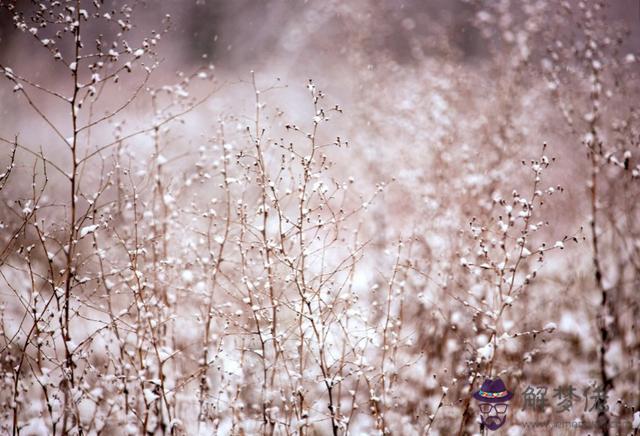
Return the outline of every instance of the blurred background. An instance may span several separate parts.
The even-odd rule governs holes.
[[[223,118],[230,131],[228,142],[242,151],[244,129],[253,129],[255,106],[252,72],[263,97],[267,141],[289,138],[291,125],[309,128],[315,115],[309,96],[309,80],[326,95],[326,108],[341,108],[318,134],[319,141],[348,141],[349,146],[326,151],[332,161],[328,177],[337,184],[352,181],[346,204],[358,208],[382,185],[381,193],[352,225],[369,245],[352,280],[359,310],[376,314],[387,298],[376,292],[402,263],[402,299],[393,302],[399,336],[408,340],[394,358],[395,377],[387,405],[388,430],[396,434],[451,434],[451,428],[476,434],[479,416],[469,404],[469,397],[493,363],[486,355],[491,340],[492,280],[466,266],[466,260],[482,257],[475,225],[492,230],[505,213],[499,200],[531,189],[531,163],[544,153],[555,159],[544,176],[544,190],[554,186],[556,194],[542,208],[536,243],[564,241],[563,248],[549,252],[540,269],[532,257],[517,278],[524,281],[535,270],[538,277],[505,314],[500,329],[515,336],[496,356],[496,370],[516,392],[513,423],[543,418],[522,412],[521,393],[528,384],[550,387],[571,383],[577,387],[606,384],[610,417],[629,423],[640,406],[640,338],[637,333],[638,287],[640,283],[640,218],[637,198],[640,173],[639,75],[640,3],[635,0],[595,2],[435,0],[419,1],[168,0],[135,2],[103,1],[99,17],[82,31],[88,53],[96,40],[121,41],[123,27],[133,48],[149,37],[158,40],[117,83],[110,83],[94,112],[109,114],[140,88],[140,97],[79,139],[79,155],[88,155],[103,144],[125,142],[131,173],[143,180],[141,191],[156,195],[145,166],[162,158],[167,186],[188,179],[197,162],[220,158],[222,148],[207,149]],[[3,168],[15,136],[31,153],[20,148],[13,181],[2,190],[2,228],[16,228],[30,193],[33,152],[41,151],[64,172],[72,166],[60,137],[73,135],[67,105],[46,92],[33,100],[60,132],[56,134],[9,78],[0,83],[0,131]],[[32,82],[66,95],[72,91],[72,71],[28,31],[16,29],[16,15],[4,7],[0,13],[0,64]],[[198,280],[181,275],[179,270],[195,263],[185,245],[191,216],[189,200],[201,207],[218,185],[189,185],[189,196],[176,188],[168,233],[178,263],[170,283],[189,288]],[[56,207],[69,199],[66,179],[51,173],[46,194],[52,222],[65,222],[69,211]],[[161,143],[151,134],[126,136],[196,104],[165,131]],[[353,417],[353,435],[382,431],[376,419]],[[194,330],[196,302],[185,299],[180,331]],[[592,212],[596,210],[601,275],[594,279]],[[14,321],[25,309],[10,297],[10,277],[2,287]],[[13,2],[25,17],[37,11],[41,2]],[[65,60],[73,48],[67,34],[57,46]],[[567,419],[595,420],[596,415],[578,410]],[[399,240],[410,246],[398,262],[394,255]],[[514,424],[503,434],[536,434]],[[96,168],[82,177],[97,186],[100,182]],[[279,167],[279,152],[268,152],[269,166]],[[330,434],[330,427],[320,418],[316,434]],[[590,185],[595,166],[599,177],[595,198]],[[125,18],[122,26],[104,18],[104,13]],[[79,71],[80,82],[90,83],[91,71]],[[380,333],[383,318],[376,318],[370,328]],[[156,68],[145,83],[144,66]],[[469,310],[468,301],[488,312]],[[362,407],[373,404],[365,392]],[[247,369],[257,387],[260,377]],[[558,418],[548,409],[544,419]]]

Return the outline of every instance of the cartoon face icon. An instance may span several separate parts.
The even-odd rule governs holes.
[[[508,408],[508,401],[512,398],[513,393],[508,391],[504,383],[499,377],[495,379],[487,379],[483,382],[482,386],[473,396],[479,403],[479,407],[481,414],[481,423],[489,430],[496,430],[502,426],[506,420],[506,415]]]

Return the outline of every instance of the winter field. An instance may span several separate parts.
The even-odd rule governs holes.
[[[0,1],[0,435],[411,435],[640,434],[640,4],[634,1],[304,0],[96,0]]]

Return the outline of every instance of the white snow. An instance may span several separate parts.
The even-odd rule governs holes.
[[[79,237],[82,238],[83,238],[89,234],[90,234],[96,231],[99,227],[99,225],[95,224],[96,225],[91,225],[83,227],[80,231]]]
[[[493,343],[489,342],[485,346],[478,348],[477,352],[478,354],[478,360],[484,359],[485,360],[490,361],[493,357],[494,352],[494,348]]]
[[[182,279],[187,283],[191,283],[193,281],[194,277],[193,272],[189,270],[183,270],[181,274]]]

